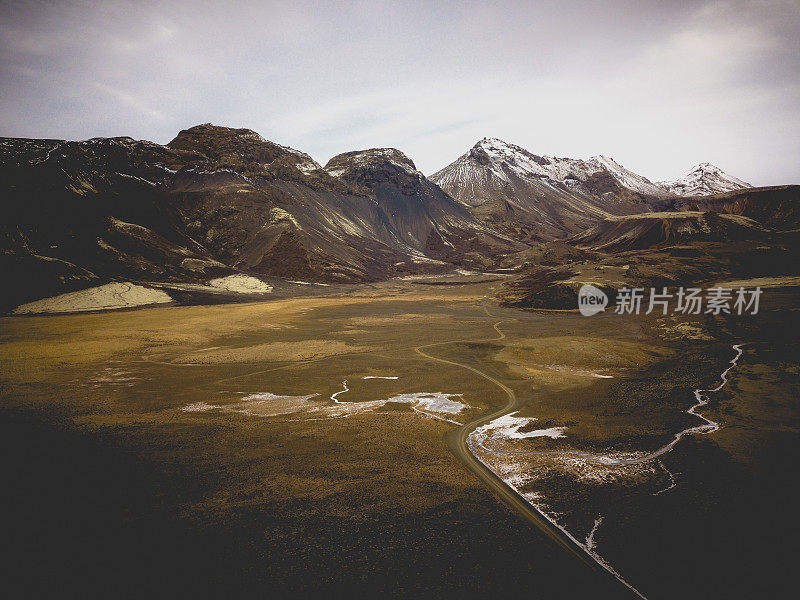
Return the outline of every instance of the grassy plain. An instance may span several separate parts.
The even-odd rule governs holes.
[[[439,343],[426,352],[479,369],[514,389],[539,427],[568,426],[569,437],[552,442],[587,449],[654,446],[685,424],[693,387],[712,384],[730,354],[730,338],[741,333],[724,324],[695,323],[709,335],[701,344],[666,321],[610,315],[587,318],[571,313],[535,313],[497,307],[490,297],[496,282],[432,286],[396,281],[332,292],[328,295],[229,305],[165,307],[129,311],[40,317],[8,317],[0,320],[0,420],[5,487],[3,527],[14,556],[8,568],[10,586],[25,596],[70,592],[118,597],[165,596],[175,592],[205,596],[311,597],[324,593],[381,594],[397,597],[485,597],[486,593],[552,597],[622,597],[503,505],[449,453],[441,437],[456,425],[414,411],[409,403],[391,401],[334,417],[306,406],[330,407],[336,392],[340,401],[356,404],[417,392],[457,393],[468,408],[451,418],[463,422],[504,404],[503,393],[489,381],[462,367],[426,360],[413,349]],[[640,550],[624,542],[647,544],[648,537],[637,538],[625,522],[637,521],[640,531],[653,527],[653,506],[626,497],[629,509],[610,513],[601,539],[622,571],[629,567],[634,579],[655,598],[672,596],[668,576],[685,568],[689,559],[659,555],[659,568],[649,575]],[[708,451],[729,470],[760,458],[747,446],[752,430],[721,430],[718,439],[687,443],[684,471],[697,463],[688,450]],[[228,407],[251,395],[312,396],[300,411],[265,417],[216,410],[182,411],[197,402]],[[763,365],[752,372],[782,398],[776,419],[796,437],[798,412],[785,399],[795,393],[764,347]],[[588,518],[575,507],[588,497],[571,482],[554,476],[550,490],[579,527]],[[672,496],[658,506],[658,524],[670,510],[684,510],[687,533],[700,520],[684,496]],[[728,397],[716,410],[764,412]],[[737,380],[736,393],[755,398],[757,384]],[[497,322],[508,338],[495,340]]]

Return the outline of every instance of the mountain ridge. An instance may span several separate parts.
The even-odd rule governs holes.
[[[14,289],[5,304],[71,291],[110,280],[196,282],[239,272],[257,276],[329,282],[371,282],[400,274],[447,271],[458,266],[488,268],[496,256],[524,245],[486,229],[462,206],[418,173],[409,189],[415,202],[391,202],[403,196],[403,182],[391,176],[391,161],[380,157],[363,173],[372,172],[363,182],[331,175],[305,153],[266,140],[253,131],[203,124],[182,131],[166,145],[124,137],[80,141],[0,139],[0,172],[6,187],[6,219],[0,227],[0,259]]]
[[[751,217],[769,227],[797,228],[797,186],[765,190],[754,188],[706,196],[674,196],[603,154],[587,160],[540,156],[496,138],[484,138],[445,168],[427,178],[409,157],[396,148],[374,148],[340,153],[322,166],[305,152],[267,140],[251,129],[223,127],[207,123],[184,129],[165,145],[124,136],[76,141],[46,139],[0,138],[0,176],[5,183],[6,213],[0,228],[0,262],[11,283],[2,307],[112,281],[194,284],[234,274],[335,283],[369,282],[406,274],[443,272],[457,267],[482,270],[504,267],[504,257],[522,254],[540,242],[573,238],[604,220],[656,211],[719,211]]]

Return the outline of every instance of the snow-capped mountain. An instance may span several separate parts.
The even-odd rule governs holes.
[[[609,157],[601,155],[591,158],[587,163],[594,167],[605,167],[619,183],[626,188],[642,194],[660,197],[664,195],[664,190],[658,185],[653,183],[648,179],[627,169]]]
[[[495,138],[483,138],[465,154],[429,178],[452,196],[472,207],[475,214],[504,231],[529,239],[554,239],[572,234],[610,215],[636,213],[647,209],[646,204],[651,197],[664,197],[668,193],[645,178],[630,171],[609,158],[600,156],[587,160],[536,155],[520,147]]]
[[[716,166],[706,162],[698,165],[684,177],[675,181],[658,182],[657,185],[675,196],[702,196],[729,192],[753,187],[752,185],[726,173]]]
[[[510,174],[525,178],[534,177],[538,179],[572,185],[578,182],[584,182],[597,173],[608,171],[620,185],[638,193],[659,196],[664,196],[664,190],[644,177],[632,172],[610,158],[602,155],[593,157],[588,160],[535,155],[521,147],[496,138],[483,138],[465,155],[451,165],[434,174],[432,178],[444,187],[456,179],[473,176],[475,173],[466,173],[474,166],[474,162],[486,167],[492,176],[507,182]],[[469,161],[471,157],[477,161]]]

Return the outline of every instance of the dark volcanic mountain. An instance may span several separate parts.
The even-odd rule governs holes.
[[[579,232],[605,217],[647,211],[649,201],[667,196],[667,192],[609,158],[600,156],[587,160],[538,156],[520,147],[492,138],[483,138],[467,153],[431,177],[442,189],[471,207],[471,211],[486,223],[519,239],[538,241],[562,238]]]
[[[168,183],[177,170],[204,158],[200,155],[125,138],[114,138],[72,142],[46,140],[0,139],[0,174],[4,183],[4,218],[0,227],[2,267],[8,279],[3,307],[25,300],[96,285],[114,277],[172,279],[227,274],[233,271],[214,258],[208,250],[186,233],[177,210],[167,200]]]
[[[30,299],[77,289],[114,279],[194,282],[234,272],[320,281],[370,281],[399,273],[452,268],[446,262],[468,266],[490,264],[494,256],[521,246],[486,231],[467,210],[418,173],[408,159],[397,161],[398,151],[372,151],[336,157],[341,172],[333,176],[304,153],[265,140],[253,131],[205,125],[185,130],[165,146],[129,138],[96,139],[79,141],[0,139],[0,172],[6,187],[6,215],[0,230],[2,261],[12,291],[3,302],[6,306]]]
[[[391,147],[344,153],[336,156],[326,164],[325,169],[331,175],[340,178],[374,200],[386,216],[391,230],[398,238],[398,242],[415,249],[427,256],[455,263],[472,262],[474,266],[486,266],[484,257],[521,249],[525,245],[498,234],[477,222],[465,204],[454,199],[425,177],[405,154]]]

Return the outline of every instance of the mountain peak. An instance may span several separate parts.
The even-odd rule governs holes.
[[[525,149],[505,141],[499,138],[491,137],[484,137],[473,146],[473,149],[478,149],[483,150],[491,154],[501,154],[528,153]]]
[[[325,166],[325,170],[331,175],[338,176],[357,169],[365,169],[383,167],[393,167],[414,174],[418,173],[414,162],[403,152],[394,148],[373,148],[364,150],[345,152],[331,158]]]
[[[244,128],[233,128],[205,123],[183,130],[166,146],[172,149],[197,152],[223,164],[235,165],[253,163],[261,165],[268,165],[281,158],[294,165],[302,171],[307,172],[322,168],[309,155],[289,147],[283,146],[265,139],[255,131]]]
[[[752,185],[728,174],[720,168],[710,162],[702,162],[697,165],[684,177],[674,181],[657,182],[657,185],[675,195],[682,196],[702,196],[728,192],[753,187]]]
[[[234,128],[207,123],[203,123],[180,131],[179,133],[169,144],[177,143],[188,138],[207,137],[211,136],[247,139],[265,142],[264,138],[254,131],[246,128]]]
[[[505,233],[518,238],[539,239],[565,237],[579,231],[597,219],[621,212],[641,210],[644,196],[666,196],[665,192],[647,180],[628,171],[607,157],[599,157],[589,160],[537,155],[521,147],[496,138],[485,137],[452,163],[431,176],[431,180],[456,199],[472,207],[488,221],[502,226]]]
[[[701,162],[694,167],[689,173],[700,171],[705,172],[724,172],[720,168],[713,164],[708,162]]]
[[[537,167],[531,165],[547,166],[551,164],[551,159],[533,154],[524,148],[497,138],[489,137],[484,137],[475,144],[463,158],[469,158],[481,165],[492,168],[498,177],[504,178],[501,172],[504,168],[509,168],[514,171],[526,172],[531,170],[536,171]]]
[[[414,194],[426,178],[419,172],[411,159],[402,152],[394,148],[373,148],[365,150],[342,153],[330,159],[323,169],[330,175],[372,191],[382,184],[389,183],[395,185],[406,196]]]
[[[484,137],[477,142],[476,142],[475,146],[494,145],[503,145],[508,146],[509,144],[503,140],[499,138],[493,137]]]
[[[658,197],[668,195],[665,191],[645,178],[630,171],[609,157],[600,155],[587,160],[536,155],[521,147],[498,138],[484,137],[452,165],[431,176],[436,181],[448,186],[456,170],[463,176],[470,169],[483,170],[485,176],[490,176],[498,181],[510,182],[509,177],[517,177],[566,185],[572,190],[575,186],[607,173],[619,184],[636,193]],[[457,169],[450,168],[455,164],[459,165]],[[452,185],[461,185],[454,181]]]

